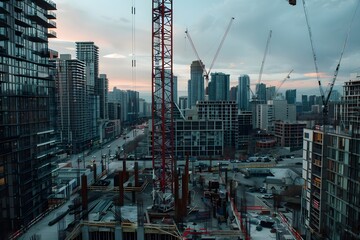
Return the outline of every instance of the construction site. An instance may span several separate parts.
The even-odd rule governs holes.
[[[280,230],[277,235],[285,239],[301,239],[300,235],[293,229],[286,219],[274,212],[272,207],[264,203],[258,204],[259,200],[255,196],[252,202],[253,206],[248,206],[245,192],[249,186],[239,183],[236,179],[237,172],[221,164],[213,168],[203,169],[198,172],[190,169],[188,156],[184,159],[176,159],[174,152],[174,114],[173,91],[173,0],[152,0],[152,118],[149,125],[152,162],[150,166],[140,168],[138,162],[134,161],[133,169],[129,169],[124,158],[121,167],[98,174],[95,166],[93,172],[93,179],[95,183],[101,180],[104,186],[88,184],[88,179],[84,173],[81,177],[81,187],[77,196],[72,198],[71,203],[65,205],[63,212],[59,212],[55,218],[48,222],[48,226],[57,226],[58,239],[95,240],[99,239],[108,240],[140,240],[147,239],[151,240],[200,239],[227,239],[231,240],[254,239],[256,232],[261,233],[259,239],[276,238],[275,224]],[[209,70],[203,69],[207,86],[209,74],[234,19],[232,17]],[[188,32],[186,32],[194,51],[200,60],[190,36]],[[289,1],[289,5],[295,5],[297,1]],[[177,161],[182,161],[182,167],[178,166]],[[251,231],[251,224],[255,225]]]

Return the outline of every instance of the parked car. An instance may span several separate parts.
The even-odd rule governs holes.
[[[96,186],[106,186],[110,185],[110,180],[100,180],[98,181],[92,185]]]
[[[262,193],[266,193],[267,192],[266,188],[262,187],[260,189],[259,187],[259,192]]]
[[[271,194],[264,194],[263,193],[262,198],[267,199],[272,199],[273,197],[273,195]]]

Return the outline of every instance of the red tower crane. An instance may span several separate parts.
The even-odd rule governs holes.
[[[152,134],[151,138],[152,146],[153,180],[154,186],[154,190],[162,195],[173,192],[173,178],[174,158],[173,113],[172,105],[173,103],[173,9],[173,0],[153,0],[152,3]]]

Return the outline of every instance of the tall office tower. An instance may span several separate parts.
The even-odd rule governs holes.
[[[306,112],[310,110],[308,99],[308,96],[306,95],[302,95],[302,101],[303,111]]]
[[[257,101],[260,103],[266,103],[266,84],[260,83],[261,84],[256,84],[256,91]]]
[[[290,104],[295,104],[296,102],[296,89],[292,89],[290,90],[286,90],[286,94],[285,92],[287,103]]]
[[[276,87],[274,86],[269,86],[271,87],[267,87],[266,90],[266,101],[276,99],[275,93],[276,91]]]
[[[250,100],[250,79],[248,75],[241,75],[238,79],[238,99],[237,97],[238,103],[238,109],[240,109],[242,111],[246,111],[250,110],[249,102]]]
[[[114,87],[112,92],[109,92],[108,94],[109,102],[118,103],[120,103],[121,107],[121,116],[120,120],[123,122],[129,121],[128,120],[128,96],[127,91],[121,90]]]
[[[99,70],[99,48],[92,42],[76,42],[76,58],[85,62],[86,64],[87,93],[88,101],[88,117],[92,123],[90,128],[89,128],[92,138],[96,138],[100,135],[98,128],[98,120],[100,117],[100,98],[97,94],[98,90],[95,91],[95,87],[100,85],[96,84],[96,82],[98,80]]]
[[[229,74],[219,73],[211,73],[211,81],[209,82],[208,89],[208,97],[210,101],[228,101],[229,99],[230,80],[230,76]]]
[[[87,130],[90,125],[90,121],[86,117],[87,101],[86,92],[85,63],[77,59],[71,59],[71,54],[61,54],[59,59],[50,61],[56,66],[56,72],[55,79],[56,85],[57,125],[57,133],[59,137],[60,144],[63,146],[72,146],[74,152],[79,152],[84,150],[91,138]]]
[[[358,206],[360,205],[360,170],[359,166],[360,152],[360,118],[358,112],[360,105],[360,76],[355,76],[351,81],[345,82],[343,89],[344,97],[338,107],[336,116],[340,118],[339,125],[334,129],[324,128],[316,130],[308,129],[304,129],[303,177],[306,181],[306,187],[303,194],[303,202],[304,222],[307,232],[307,239],[330,239],[334,240],[351,239],[357,239],[360,235],[360,210]]]
[[[95,87],[95,94],[99,96],[100,104],[100,118],[103,119],[108,119],[108,79],[106,74],[100,74],[99,77],[96,82]]]
[[[9,232],[18,229],[22,226],[26,226],[29,222],[47,209],[49,196],[52,192],[52,182],[51,173],[53,169],[52,161],[54,160],[55,148],[55,82],[49,72],[48,57],[54,53],[48,50],[48,37],[56,37],[56,33],[48,29],[56,27],[55,16],[56,5],[52,0],[42,1],[12,1],[0,1],[0,129],[0,239],[8,239]]]
[[[203,63],[200,61],[193,61],[190,67],[190,71],[191,77],[189,84],[188,92],[189,108],[193,107],[191,106],[196,106],[196,102],[199,101],[204,100],[205,96],[204,88],[204,84],[203,67],[202,68]]]
[[[128,117],[128,121],[132,122],[138,119],[139,111],[139,92],[130,90],[127,90],[127,94],[128,98],[127,107],[128,112],[127,113]]]
[[[237,104],[238,102],[237,98],[238,94],[238,86],[235,86],[230,88],[229,96],[229,100],[232,101],[236,101]]]
[[[183,110],[187,108],[188,106],[188,97],[186,96],[183,96],[179,97],[179,103],[178,105],[180,110]]]

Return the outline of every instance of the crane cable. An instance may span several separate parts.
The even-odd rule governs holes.
[[[356,14],[357,10],[359,6],[360,0],[358,2],[353,15],[351,21],[347,34],[343,47],[341,52],[339,61],[335,70],[333,79],[330,85],[330,89],[326,91],[327,95],[326,97],[322,87],[319,75],[316,54],[313,42],[311,29],[308,17],[308,15],[306,7],[305,0],[302,0],[304,12],[308,29],[309,36],[312,50],[317,79],[322,99],[324,105],[326,105],[330,97],[332,90],[334,84],[337,77],[340,66],[344,51],[345,51],[351,30]]]
[[[305,16],[308,29],[308,33],[309,35],[310,41],[313,57],[316,74],[317,80],[318,82],[321,95],[324,96],[324,92],[321,86],[321,83],[319,75],[318,67],[317,63],[316,54],[314,46],[312,37],[312,33],[308,17],[308,15],[306,7],[305,0],[302,0],[303,4],[303,7]]]
[[[326,103],[327,103],[330,97],[333,86],[335,81],[337,77],[341,62],[345,49],[347,45],[350,34],[352,27],[357,11],[357,10],[359,6],[360,0],[359,0],[356,7],[350,23],[346,37],[344,43],[340,56],[340,58],[336,68],[332,82],[330,86],[330,90],[325,92],[329,93],[328,94],[325,99]]]

